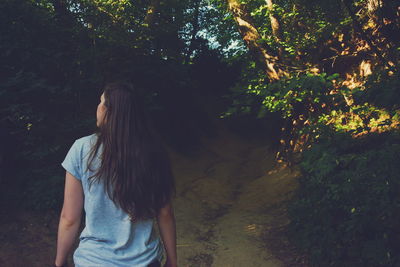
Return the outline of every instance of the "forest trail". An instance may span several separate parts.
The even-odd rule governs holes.
[[[268,138],[245,138],[228,129],[222,121],[214,121],[217,128],[217,136],[210,138],[204,138],[202,148],[196,156],[190,157],[171,152],[171,156],[176,180],[177,196],[174,202],[177,225],[177,238],[179,266],[186,267],[192,266],[241,267],[251,267],[306,266],[299,263],[301,259],[295,255],[287,241],[280,231],[289,222],[286,213],[285,202],[296,187],[298,172],[276,163],[273,152],[269,150]]]
[[[202,138],[200,149],[190,156],[170,150],[177,191],[174,203],[177,227],[177,241],[179,267],[255,267],[306,266],[299,263],[302,257],[297,257],[281,230],[288,222],[285,207],[285,202],[296,187],[298,173],[276,163],[274,159],[274,154],[269,148],[269,139],[249,129],[246,138],[228,128],[224,121],[213,119],[216,130],[216,136]],[[38,214],[33,211],[15,212],[15,214],[3,214],[0,225],[3,229],[0,233],[0,266],[10,267],[29,266],[49,266],[55,256],[58,216],[58,212],[50,212],[46,214]],[[72,263],[71,256],[68,262]]]

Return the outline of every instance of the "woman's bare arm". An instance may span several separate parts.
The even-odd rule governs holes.
[[[167,259],[164,267],[177,267],[177,261],[176,238],[176,229],[175,218],[173,208],[171,203],[169,203],[163,207],[158,214],[157,219],[161,237],[162,238],[167,255]]]
[[[60,217],[59,227],[58,228],[57,251],[55,262],[55,266],[61,266],[65,264],[67,260],[67,257],[73,245],[78,232],[81,221],[82,212],[83,208],[83,191],[81,182],[68,172],[66,172],[66,177],[64,197],[64,202]]]

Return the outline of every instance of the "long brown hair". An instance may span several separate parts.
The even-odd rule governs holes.
[[[112,201],[129,215],[132,221],[154,217],[162,206],[168,203],[175,192],[174,179],[171,168],[169,156],[147,113],[143,104],[143,100],[131,83],[127,82],[111,82],[104,87],[104,94],[106,110],[103,121],[96,130],[97,140],[91,149],[87,165],[89,170],[93,171],[90,166],[101,145],[103,145],[103,150],[100,157],[101,163],[98,169],[89,179],[90,185],[95,181],[104,183],[105,190]]]

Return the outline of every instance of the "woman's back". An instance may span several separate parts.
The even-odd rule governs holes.
[[[63,207],[61,211],[57,242],[57,251],[55,266],[65,266],[68,254],[78,233],[83,210],[86,212],[86,225],[80,236],[80,243],[74,254],[74,264],[79,267],[101,266],[110,267],[121,267],[128,266],[145,267],[158,265],[163,256],[163,246],[167,254],[164,266],[177,267],[175,218],[172,206],[172,198],[175,193],[174,179],[168,154],[146,111],[143,99],[129,82],[115,82],[106,84],[96,111],[96,133],[78,139],[74,142],[62,164],[66,171]],[[155,231],[154,225],[156,219],[161,238]]]
[[[159,237],[155,231],[153,219],[139,220],[136,222],[132,222],[129,215],[121,209],[117,207],[107,194],[104,189],[103,183],[94,181],[89,188],[89,182],[88,177],[94,173],[87,171],[87,159],[91,148],[95,143],[97,139],[97,135],[93,134],[78,139],[74,142],[62,164],[63,167],[75,177],[81,181],[84,194],[85,227],[80,236],[80,243],[74,254],[74,262],[77,267],[82,266],[147,266],[156,258],[161,262],[163,255],[162,244]],[[100,165],[100,159],[97,155],[93,160],[91,168],[95,169]],[[100,145],[99,154],[103,151]]]

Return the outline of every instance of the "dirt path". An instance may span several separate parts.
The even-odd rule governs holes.
[[[172,157],[177,184],[177,197],[175,201],[175,209],[177,222],[178,252],[180,266],[213,266],[222,267],[263,266],[267,267],[290,266],[302,266],[292,264],[296,261],[295,256],[289,249],[284,237],[276,237],[276,232],[288,223],[285,211],[284,202],[296,186],[296,172],[275,164],[273,153],[268,150],[268,145],[261,140],[251,139],[244,139],[226,129],[223,125],[218,124],[218,136],[205,140],[203,148],[197,156],[192,158],[173,153]],[[267,242],[273,242],[270,247]]]

